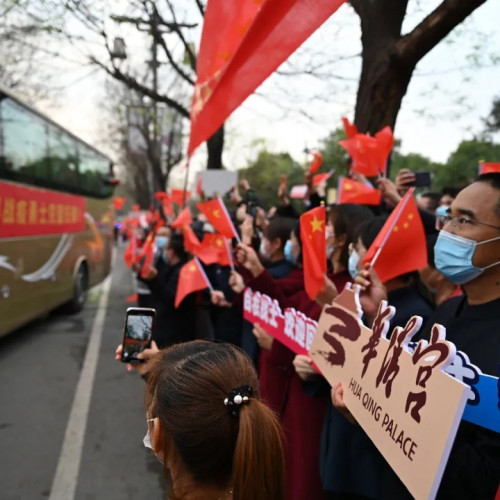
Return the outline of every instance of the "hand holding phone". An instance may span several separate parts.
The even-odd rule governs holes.
[[[138,358],[138,354],[145,349],[150,347],[156,311],[150,308],[128,308],[124,328],[124,335],[122,345],[121,361],[127,363],[144,363],[147,361]]]

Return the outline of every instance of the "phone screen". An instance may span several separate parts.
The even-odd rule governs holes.
[[[122,361],[129,363],[140,363],[145,361],[137,358],[137,355],[150,345],[153,327],[154,315],[155,311],[151,309],[143,310],[135,309],[127,312],[123,342]]]

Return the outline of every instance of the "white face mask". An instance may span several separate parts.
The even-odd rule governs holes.
[[[352,250],[352,252],[350,256],[349,255],[348,266],[348,270],[350,275],[352,279],[355,279],[359,273],[358,265],[360,259],[359,255],[356,250]]]
[[[270,252],[267,251],[265,241],[262,237],[259,250],[260,255],[265,259],[270,259],[271,255]]]
[[[154,421],[154,419],[147,419],[148,427],[146,434],[143,439],[143,443],[145,447],[152,450],[156,457],[163,466],[164,464],[163,462],[154,451],[152,447],[151,438],[150,434],[149,423]]]
[[[327,244],[326,251],[326,256],[328,260],[331,259],[332,256],[337,247],[338,246],[333,245],[329,246]]]

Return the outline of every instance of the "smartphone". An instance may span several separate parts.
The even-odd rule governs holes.
[[[144,363],[145,361],[137,358],[137,355],[150,346],[156,313],[155,309],[149,308],[128,308],[125,321],[121,361],[127,363]]]
[[[431,172],[427,171],[422,171],[418,172],[415,172],[415,181],[412,183],[407,184],[410,186],[421,187],[430,187],[431,185]]]

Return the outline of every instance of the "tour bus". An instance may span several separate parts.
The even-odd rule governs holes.
[[[0,336],[9,332],[63,304],[70,311],[77,312],[84,306],[88,288],[103,280],[110,271],[113,240],[113,209],[112,198],[114,181],[111,160],[103,154],[28,105],[0,85]]]

